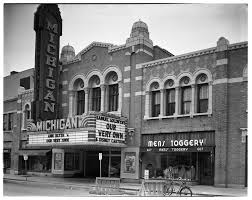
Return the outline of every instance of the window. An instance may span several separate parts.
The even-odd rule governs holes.
[[[80,154],[78,153],[73,153],[67,152],[65,153],[64,166],[64,170],[79,170],[80,166],[79,161],[80,160],[79,157]]]
[[[175,112],[175,89],[169,89],[167,90],[166,91],[166,115],[169,116],[174,114]]]
[[[30,88],[30,77],[27,77],[20,79],[20,86],[25,88],[25,90],[31,89]]]
[[[23,117],[23,128],[26,129],[27,127],[27,119],[30,119],[31,117],[31,112],[28,104],[27,106],[26,104]]]
[[[77,91],[77,115],[82,115],[84,113],[85,109],[85,95],[84,90],[79,90],[81,91]]]
[[[100,111],[101,101],[101,88],[99,87],[97,88],[93,88],[92,91],[92,110],[95,111]]]
[[[118,84],[112,84],[114,85],[109,85],[109,110],[107,111],[117,111],[118,107],[118,98],[119,94],[118,89]]]
[[[4,114],[3,117],[3,130],[6,131],[8,130],[8,114]]]
[[[9,114],[4,114],[3,119],[3,130],[6,131],[11,131],[13,128],[13,121],[14,113],[7,113]]]
[[[198,105],[197,108],[197,112],[200,113],[204,113],[208,111],[208,84],[201,84],[199,85],[198,86],[198,90],[197,105]]]
[[[181,98],[182,96],[181,101],[182,99],[181,104],[181,114],[188,114],[190,113],[191,99],[191,87],[182,87],[182,92],[181,90],[182,95]]]
[[[156,117],[159,116],[160,112],[160,91],[153,91],[152,94],[152,117]]]

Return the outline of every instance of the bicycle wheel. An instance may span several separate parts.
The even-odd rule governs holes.
[[[181,188],[180,192],[180,196],[192,196],[192,192],[190,188],[186,186],[183,186],[185,187]]]
[[[174,186],[172,185],[170,185],[166,190],[166,192],[165,193],[169,195],[170,196],[171,196],[174,190]]]

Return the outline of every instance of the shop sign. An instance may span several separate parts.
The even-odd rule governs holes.
[[[39,131],[50,131],[61,130],[79,128],[84,127],[85,124],[84,123],[85,118],[78,116],[74,117],[72,117],[64,119],[58,119],[42,121],[38,121],[36,124],[31,122],[28,122],[27,127],[27,131],[34,131],[32,132]]]
[[[202,146],[204,145],[204,141],[206,140],[202,139],[195,139],[193,140],[170,140],[170,142],[169,146],[174,147],[183,146],[187,147],[188,146]],[[164,147],[166,141],[148,141],[148,147]]]
[[[214,131],[207,131],[203,132],[193,132],[185,133],[187,132],[179,133],[159,134],[151,134],[153,135],[148,134],[142,136],[142,142],[141,146],[144,147],[156,147],[154,148],[163,147],[197,147],[210,146],[214,146],[215,144],[215,136]]]
[[[101,115],[97,115],[96,118],[96,139],[98,142],[121,143],[125,143],[126,122],[125,120],[118,119]]]
[[[80,131],[76,132],[71,132],[57,133],[53,133],[47,134],[49,133],[39,134],[30,134],[28,137],[28,144],[31,145],[43,145],[62,144],[73,144],[84,143],[89,141],[89,132],[87,131]]]
[[[140,151],[145,152],[206,152],[213,151],[213,147],[182,147],[170,148],[172,147],[168,148],[150,148],[146,147],[145,149],[144,147],[140,149],[142,150]]]

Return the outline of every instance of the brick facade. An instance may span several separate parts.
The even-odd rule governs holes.
[[[234,186],[239,185],[244,185],[245,179],[245,143],[241,142],[241,128],[247,128],[247,42],[235,44],[229,44],[225,38],[220,38],[216,46],[211,48],[176,56],[157,46],[153,46],[152,41],[147,36],[142,40],[137,41],[132,33],[124,45],[118,46],[106,43],[94,42],[80,52],[75,57],[72,53],[68,60],[62,60],[59,80],[60,80],[59,92],[60,118],[66,118],[74,114],[73,107],[74,96],[73,91],[74,84],[77,79],[83,79],[85,92],[90,91],[90,81],[93,76],[98,76],[100,80],[100,88],[105,87],[107,75],[112,72],[117,72],[119,88],[119,110],[114,114],[126,117],[128,121],[128,127],[133,129],[133,135],[127,141],[127,148],[121,149],[121,170],[124,165],[124,152],[136,152],[136,173],[130,176],[125,173],[121,172],[121,178],[140,179],[145,165],[141,161],[141,152],[140,154],[142,136],[146,135],[203,132],[214,132],[215,138],[214,167],[214,185]],[[207,74],[207,82],[209,89],[208,112],[201,114],[196,112],[196,104],[192,103],[191,107],[193,110],[187,115],[180,115],[180,108],[176,108],[176,114],[168,117],[162,113],[157,117],[150,117],[150,87],[152,83],[158,82],[160,91],[164,89],[166,81],[169,77],[174,80],[175,88],[179,88],[180,81],[183,76],[190,76],[190,83],[196,95],[197,76],[202,73]],[[4,133],[5,146],[12,141],[12,160],[11,167],[14,171],[18,171],[18,151],[27,138],[23,132],[21,135],[22,121],[22,98],[25,94],[23,92],[21,96],[16,96],[16,100],[4,103],[4,112],[13,109],[17,110],[15,117],[16,125],[11,136]],[[108,101],[104,100],[103,112],[107,112]],[[177,104],[182,99],[177,95]],[[91,98],[89,93],[88,102]],[[86,108],[90,109],[90,104]]]

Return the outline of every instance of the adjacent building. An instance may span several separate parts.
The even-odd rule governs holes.
[[[133,24],[130,35],[126,40],[125,44],[119,46],[108,43],[96,42],[92,43],[76,54],[73,46],[68,45],[63,47],[60,54],[59,72],[57,78],[51,81],[46,78],[39,81],[46,82],[46,87],[53,90],[57,87],[57,106],[53,104],[53,92],[47,92],[46,96],[49,103],[45,103],[48,112],[57,109],[57,117],[48,119],[35,120],[31,112],[38,109],[42,104],[33,105],[34,97],[34,87],[38,88],[33,78],[37,72],[32,69],[4,77],[4,165],[6,173],[22,173],[26,166],[29,173],[59,176],[95,177],[100,175],[99,153],[102,153],[102,176],[119,177],[124,180],[138,180],[144,177],[144,171],[148,168],[150,178],[163,178],[169,175],[166,169],[170,170],[173,178],[182,178],[198,184],[232,186],[246,186],[247,172],[247,42],[232,44],[226,39],[222,37],[218,40],[216,46],[198,51],[176,56],[164,49],[154,44],[150,37],[147,24],[139,20]],[[24,161],[24,155],[28,157],[28,161]]]

